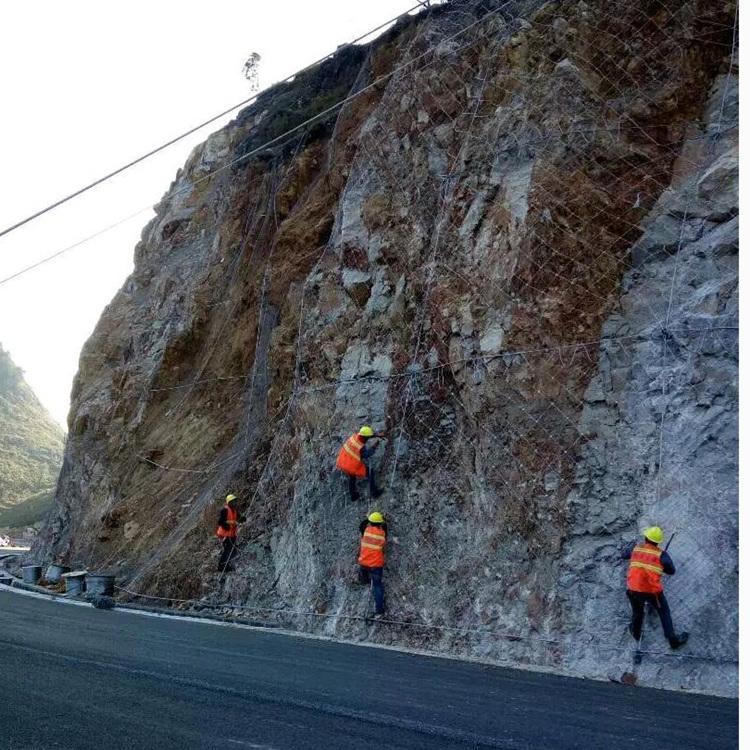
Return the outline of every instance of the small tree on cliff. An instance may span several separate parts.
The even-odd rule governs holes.
[[[250,88],[253,93],[259,89],[259,67],[261,56],[256,52],[252,52],[246,61],[243,68],[243,73],[245,77],[250,83]]]

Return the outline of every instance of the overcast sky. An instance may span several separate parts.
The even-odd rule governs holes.
[[[241,69],[250,52],[261,54],[260,83],[264,88],[413,5],[417,0],[320,0],[316,3],[281,0],[274,2],[132,0],[128,3],[40,0],[30,3],[4,3],[0,15],[0,100],[3,106],[0,130],[2,157],[1,229],[250,95]],[[105,307],[131,270],[133,248],[152,213],[149,208],[118,228],[17,279],[0,286],[0,342],[26,374],[26,378],[55,419],[65,426],[71,383],[77,367],[79,351]],[[159,200],[193,147],[221,125],[213,125],[95,190],[0,239],[0,279]]]

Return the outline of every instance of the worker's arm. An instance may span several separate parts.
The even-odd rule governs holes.
[[[621,550],[621,559],[629,560],[632,554],[633,550],[636,545],[636,542],[632,542],[627,545]]]
[[[370,522],[366,519],[362,521],[359,528],[361,537],[364,534],[365,530],[369,523]]]
[[[675,572],[675,567],[673,562],[670,556],[667,551],[662,551],[660,559],[663,568],[663,572],[668,575],[673,575]]]

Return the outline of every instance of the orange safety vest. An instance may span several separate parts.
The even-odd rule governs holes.
[[[360,565],[370,568],[383,568],[385,561],[384,550],[386,542],[386,537],[385,532],[382,527],[372,525],[368,525],[365,529],[360,545],[360,551],[358,561]]]
[[[364,440],[356,433],[347,439],[340,450],[336,462],[336,467],[347,474],[362,478],[367,477],[367,468],[361,458],[361,451],[364,445]]]
[[[226,522],[230,529],[225,529],[220,525],[217,527],[216,534],[219,538],[237,538],[237,512],[230,504],[226,506],[227,514],[227,520]]]
[[[663,591],[661,580],[663,572],[663,567],[660,559],[662,551],[658,546],[644,544],[636,546],[631,554],[627,578],[627,589],[635,592],[656,594]]]

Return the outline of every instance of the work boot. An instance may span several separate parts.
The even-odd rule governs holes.
[[[689,632],[683,632],[670,639],[670,645],[672,649],[676,649],[686,644],[689,638]]]

